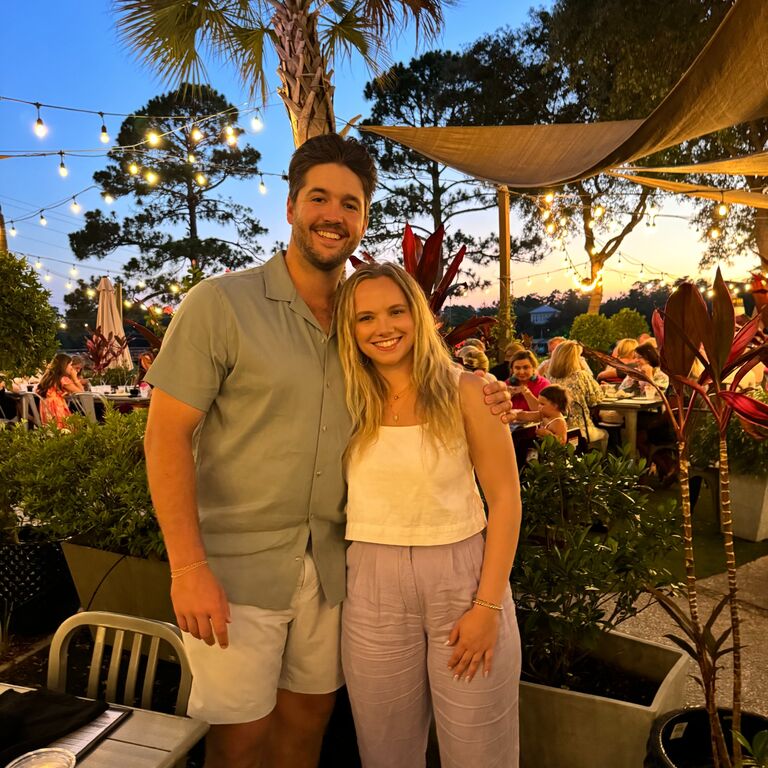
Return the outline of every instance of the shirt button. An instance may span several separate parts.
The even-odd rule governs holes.
[[[295,561],[301,561],[303,558],[299,556],[294,557]]]
[[[312,512],[309,516],[310,521],[311,520],[314,519],[315,516]]]
[[[329,388],[330,388],[331,385],[330,382],[326,382],[326,387]]]
[[[320,477],[322,475],[322,471],[319,470],[315,473],[317,477]]]
[[[327,427],[326,425],[322,425],[321,430],[322,432],[326,432],[327,431]]]

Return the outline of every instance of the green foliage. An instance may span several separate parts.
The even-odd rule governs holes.
[[[56,313],[49,303],[50,293],[41,286],[36,272],[25,261],[4,250],[0,255],[0,284],[2,288],[2,301],[0,305],[0,371],[10,377],[31,375],[44,366],[57,350],[56,332],[57,318]]]
[[[768,441],[757,439],[752,435],[745,431],[739,419],[732,417],[729,422],[726,437],[730,470],[737,473],[768,476]],[[719,433],[713,416],[709,413],[699,415],[694,424],[689,443],[691,465],[703,467],[715,466],[719,460]],[[762,388],[750,392],[750,396],[764,403],[768,403],[768,394]]]
[[[28,431],[24,427],[0,433],[0,447],[13,450],[3,450],[0,459],[0,478],[11,478],[0,480],[0,504],[17,505],[29,521],[42,527],[51,538],[62,539],[75,536],[83,543],[109,550],[140,556],[163,556],[164,546],[148,492],[143,446],[147,411],[137,410],[126,416],[109,408],[103,424],[93,424],[77,416],[70,417],[66,431],[49,427]]]
[[[649,332],[649,326],[645,319],[637,310],[628,308],[623,308],[618,312],[609,318],[613,337],[613,341],[624,338],[636,338],[642,334]]]
[[[519,548],[511,579],[518,610],[523,647],[524,673],[532,680],[554,685],[567,685],[575,679],[577,662],[587,655],[601,635],[637,613],[636,600],[650,586],[670,585],[672,576],[659,562],[678,544],[673,500],[652,514],[648,507],[648,490],[639,483],[645,462],[636,462],[627,455],[602,457],[598,451],[576,456],[572,446],[560,446],[552,437],[543,441],[538,460],[529,464],[522,474],[521,485],[524,514]]]
[[[750,756],[745,758],[742,764],[745,768],[748,766],[758,768],[768,768],[768,730],[764,730],[757,733],[751,743],[740,733],[734,732],[735,737],[748,752]]]
[[[576,317],[571,327],[569,337],[587,346],[606,352],[610,351],[611,346],[616,339],[612,325],[609,319],[602,315],[585,314]]]

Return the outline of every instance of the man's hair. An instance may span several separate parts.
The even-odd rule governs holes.
[[[570,397],[566,389],[558,385],[549,385],[541,390],[539,394],[555,405],[562,414],[567,413],[570,399]]]
[[[353,138],[343,138],[337,134],[325,134],[307,140],[294,153],[290,162],[288,174],[289,188],[289,198],[295,202],[299,191],[304,185],[307,172],[316,165],[333,163],[345,166],[357,175],[362,184],[365,200],[365,208],[367,213],[377,181],[377,171],[373,160],[364,145]]]

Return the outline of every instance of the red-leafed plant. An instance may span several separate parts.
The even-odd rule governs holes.
[[[460,267],[466,253],[466,246],[462,246],[451,259],[443,275],[439,277],[443,240],[445,231],[442,225],[424,241],[406,224],[402,244],[404,269],[418,282],[428,299],[433,315],[438,316],[450,292],[451,287],[459,272]],[[477,336],[487,336],[496,319],[489,317],[473,317],[444,334],[444,340],[450,348],[470,337]],[[363,254],[363,261],[353,256],[349,259],[355,267],[376,261],[368,254]]]
[[[670,596],[655,589],[650,590],[686,637],[667,636],[691,655],[698,663],[710,726],[714,768],[730,768],[741,765],[741,745],[734,740],[732,757],[728,752],[716,705],[716,681],[721,659],[729,653],[733,653],[733,731],[740,731],[741,697],[741,644],[729,484],[729,464],[726,437],[727,428],[732,415],[759,428],[768,426],[768,405],[738,391],[740,381],[757,363],[768,361],[768,348],[759,329],[768,317],[768,308],[764,308],[736,332],[734,306],[719,269],[714,283],[711,315],[698,289],[691,282],[680,285],[668,300],[664,310],[655,312],[652,321],[663,370],[669,377],[671,392],[668,396],[646,375],[597,350],[584,350],[588,355],[654,387],[663,401],[666,413],[677,439],[688,612],[684,611]],[[689,482],[688,434],[700,403],[713,414],[719,434],[720,512],[729,590],[705,620],[700,615],[695,568]],[[716,637],[713,624],[727,605],[730,613],[730,626]]]
[[[122,355],[128,345],[126,337],[116,335],[110,331],[108,335],[104,335],[99,325],[90,337],[86,336],[86,355],[91,362],[94,372],[98,376],[103,376],[112,363]]]

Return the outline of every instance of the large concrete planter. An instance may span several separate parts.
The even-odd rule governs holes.
[[[144,559],[101,550],[70,542],[62,542],[62,548],[79,597],[81,606],[87,610],[101,610],[166,621],[176,622],[170,598],[170,573],[168,563],[164,561]]]
[[[646,753],[647,743],[653,722],[661,713],[684,706],[688,659],[682,650],[618,633],[611,633],[604,636],[594,654],[598,658],[609,660],[621,668],[657,682],[659,686],[651,706],[646,706],[525,682],[521,683],[520,710],[521,736],[521,768],[595,768],[599,766],[614,768],[641,768]]]
[[[768,538],[768,477],[761,475],[748,475],[738,474],[731,472],[730,477],[731,509],[733,521],[733,532],[737,537],[753,541],[760,541]]]

